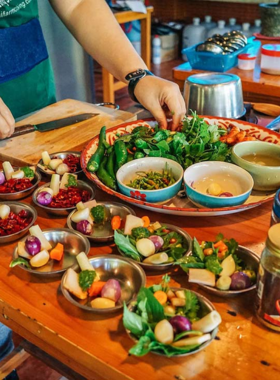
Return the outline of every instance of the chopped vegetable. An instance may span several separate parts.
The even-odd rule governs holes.
[[[71,216],[71,220],[75,223],[79,223],[81,221],[86,220],[88,219],[90,215],[90,211],[89,208],[84,208],[84,209],[77,211]]]
[[[201,331],[204,333],[208,333],[210,332],[220,324],[222,320],[220,315],[215,309],[208,314],[199,320],[192,323],[192,329]]]
[[[221,290],[229,290],[230,288],[231,282],[231,280],[232,282],[231,277],[227,276],[228,275],[224,275],[219,278],[218,279],[216,283],[216,287]]]
[[[87,220],[82,220],[78,222],[76,226],[77,231],[81,232],[83,234],[88,236],[92,234],[93,230],[92,224]]]
[[[81,270],[82,271],[94,271],[94,269],[91,264],[85,252],[80,252],[76,257],[76,259],[78,263]]]
[[[97,205],[96,207],[91,208],[90,212],[94,220],[94,223],[99,224],[104,224],[107,219],[106,211],[105,207],[101,205]]]
[[[94,281],[91,286],[87,291],[88,291],[88,295],[91,297],[96,297],[100,295],[103,287],[106,283],[107,282],[101,281]]]
[[[136,227],[131,230],[131,235],[136,241],[143,238],[148,238],[150,237],[150,233],[148,229],[145,227]]]
[[[14,173],[14,170],[10,162],[6,161],[4,162],[3,162],[2,166],[4,171],[5,177],[7,181],[12,178],[12,174]]]
[[[121,220],[120,216],[116,215],[111,219],[111,226],[113,231],[114,231],[120,228],[121,226]]]
[[[164,241],[162,237],[157,235],[153,235],[149,237],[149,238],[153,243],[155,246],[156,251],[160,250],[164,244]]]
[[[164,319],[157,323],[157,324],[154,331],[156,340],[161,343],[166,344],[170,344],[173,342],[174,338],[173,326],[170,323],[167,319]]]
[[[224,259],[221,264],[221,265],[223,269],[221,273],[218,275],[223,276],[231,276],[235,271],[235,262],[231,255],[230,255]]]
[[[172,346],[177,347],[183,347],[187,346],[200,345],[207,341],[211,339],[211,335],[209,334],[205,334],[205,335],[190,337],[183,339],[179,340],[176,342],[172,344]]]
[[[30,263],[32,267],[41,267],[45,265],[49,260],[50,257],[48,251],[46,250],[42,250],[30,259]]]
[[[142,256],[147,257],[148,257],[155,254],[155,246],[151,240],[147,238],[142,238],[136,242],[136,248],[137,250]]]
[[[182,332],[191,330],[192,328],[191,322],[186,317],[177,315],[173,317],[169,320],[169,321],[173,328],[174,332],[174,334],[177,334]]]
[[[152,171],[148,172],[140,171],[136,172],[137,176],[134,180],[129,182],[127,186],[135,189],[146,190],[154,190],[166,188],[174,184],[176,181],[172,173],[172,169],[168,169],[168,166],[166,162],[165,170],[164,168],[161,173]]]
[[[242,290],[250,287],[251,285],[251,281],[249,277],[249,276],[242,272],[235,272],[237,273],[233,273],[231,277],[231,282],[230,289],[233,290]]]
[[[121,288],[119,283],[120,282],[114,279],[109,279],[103,287],[101,293],[101,297],[109,299],[115,302],[116,303],[118,302],[121,296]]]
[[[7,219],[9,216],[11,210],[9,206],[4,204],[0,206],[0,218],[3,219]]]
[[[25,241],[25,246],[26,250],[31,256],[35,256],[37,254],[41,251],[41,241],[35,236],[28,236]]]
[[[58,194],[59,192],[60,180],[60,176],[57,174],[52,174],[50,185],[51,190],[52,188],[53,194],[54,196]]]
[[[24,177],[29,178],[34,178],[35,172],[34,174],[34,169],[33,171],[30,167],[26,166],[27,167],[22,167],[21,169],[24,173]]]
[[[19,258],[12,260],[10,264],[9,263],[9,267],[14,267],[18,265],[23,265],[28,268],[31,268],[27,260],[23,258]]]
[[[189,271],[189,279],[188,277],[189,282],[198,283],[214,287],[215,285],[215,274],[205,269],[200,269],[190,268]]]
[[[142,219],[144,223],[143,227],[147,227],[146,228],[150,225],[150,220],[148,216],[144,216],[140,219]]]
[[[52,196],[49,192],[45,191],[40,191],[37,195],[37,199],[36,197],[37,202],[41,205],[49,205],[52,201]]]
[[[16,172],[15,170],[13,174],[12,172],[11,178],[14,179],[23,179],[24,177],[24,172],[21,170],[17,170]]]
[[[25,248],[25,242],[19,241],[18,243],[17,250],[17,254],[22,257],[29,260],[33,257],[27,252],[27,250]]]
[[[59,261],[62,259],[64,252],[64,248],[63,244],[59,243],[57,243],[57,244],[50,252],[50,259],[53,259]]]
[[[48,251],[49,250],[53,248],[46,238],[43,233],[39,225],[34,225],[29,229],[30,235],[37,237],[40,240],[41,244],[41,248]]]
[[[133,228],[142,227],[144,226],[144,221],[140,218],[130,214],[128,216],[127,214],[124,230],[124,234],[127,235],[131,235],[131,232]]]
[[[42,158],[43,164],[47,166],[50,163],[51,159],[47,151],[43,151],[45,152],[42,152]]]
[[[79,274],[79,284],[83,291],[86,291],[92,284],[96,276],[96,274],[95,270],[82,270]]]
[[[66,173],[70,172],[70,170],[67,164],[63,163],[60,163],[56,168],[56,173],[59,175],[64,175]]]
[[[63,163],[63,160],[61,159],[51,159],[48,165],[51,170],[56,170],[56,169],[59,165]]]
[[[162,291],[163,290],[159,290],[154,293],[154,296],[162,306],[163,305],[167,302],[167,296],[166,292]]]
[[[105,298],[99,297],[97,298],[96,298],[92,301],[91,302],[91,307],[94,308],[103,309],[110,308],[114,308],[115,306],[115,302],[113,300]]]
[[[71,268],[69,268],[66,273],[64,282],[63,283],[64,288],[67,289],[67,290],[78,298],[83,300],[87,298],[87,292],[82,290],[82,289],[79,284],[79,276],[77,272],[76,272]]]

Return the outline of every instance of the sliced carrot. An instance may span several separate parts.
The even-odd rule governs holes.
[[[55,260],[60,261],[62,259],[64,252],[64,248],[63,244],[59,243],[57,243],[57,244],[50,252],[50,258]]]
[[[149,227],[150,223],[150,220],[148,216],[143,216],[142,219],[144,223],[144,227],[147,227],[145,228]]]
[[[111,221],[111,226],[113,230],[116,230],[120,228],[121,224],[121,220],[120,216],[117,215],[113,217]]]
[[[97,282],[93,282],[91,286],[88,290],[88,295],[91,297],[95,297],[100,295],[103,287],[104,286],[106,282],[100,281],[95,281]]]
[[[228,248],[225,243],[221,240],[217,242],[213,245],[215,249],[216,248],[219,248],[219,251],[227,250]]]
[[[154,293],[154,296],[162,306],[163,305],[167,302],[167,294],[163,291],[159,290]]]

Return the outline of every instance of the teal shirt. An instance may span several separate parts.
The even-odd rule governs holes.
[[[0,96],[11,111],[14,117],[16,118],[39,109],[55,102],[55,87],[52,69],[49,59],[46,59],[35,66],[28,72],[14,79],[0,84]],[[38,7],[37,0],[0,0],[0,28],[6,28],[19,26],[28,22],[34,18],[38,18]]]

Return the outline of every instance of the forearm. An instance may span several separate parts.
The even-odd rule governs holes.
[[[139,68],[147,68],[144,62],[138,55],[124,33],[104,0],[50,0],[55,11],[70,31],[90,55],[118,79],[124,81],[127,74]]]

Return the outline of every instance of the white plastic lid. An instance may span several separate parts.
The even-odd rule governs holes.
[[[249,31],[250,25],[250,23],[243,23],[242,26],[242,30],[245,31]]]
[[[210,23],[212,19],[212,16],[210,15],[206,15],[205,17],[205,21],[206,23]]]
[[[193,19],[193,24],[195,25],[199,25],[200,23],[200,18],[196,17],[194,18]]]
[[[218,28],[222,29],[222,27],[223,29],[225,25],[225,21],[223,20],[219,20],[218,23]]]
[[[236,18],[231,18],[229,19],[229,23],[232,27],[233,26],[236,24]]]
[[[255,19],[254,23],[256,27],[260,27],[261,25],[261,19]]]

